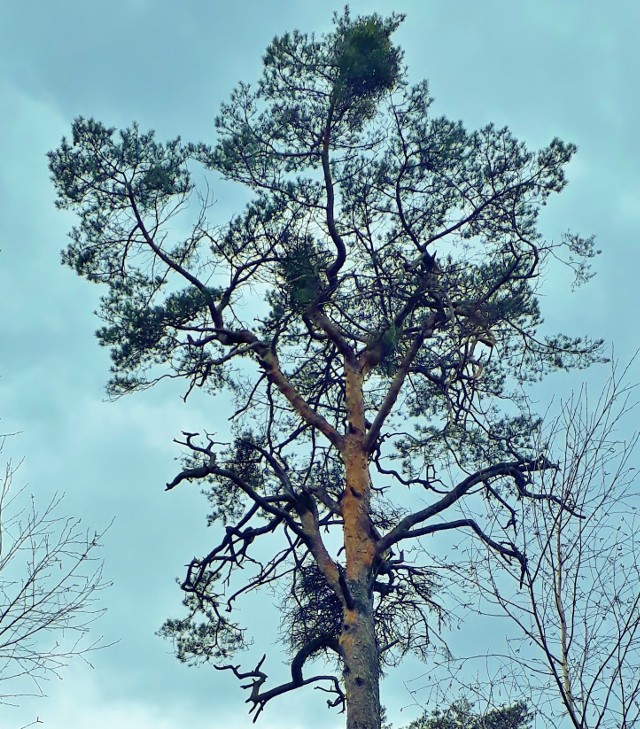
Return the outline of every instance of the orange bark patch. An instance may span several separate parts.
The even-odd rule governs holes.
[[[372,537],[370,522],[370,481],[367,456],[361,443],[362,439],[351,436],[347,440],[344,456],[346,475],[346,488],[342,503],[342,514],[344,522],[344,541],[346,557],[346,572],[348,578],[357,580],[362,577],[363,571],[368,570],[372,563],[375,549],[375,543]]]

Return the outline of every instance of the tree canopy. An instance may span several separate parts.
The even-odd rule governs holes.
[[[530,729],[533,715],[529,710],[526,703],[521,701],[509,706],[503,706],[489,710],[483,714],[475,712],[472,704],[466,700],[462,699],[453,703],[444,711],[425,712],[422,716],[409,724],[405,729]]]
[[[111,395],[125,394],[173,377],[186,381],[185,399],[194,389],[233,395],[232,436],[219,439],[220,415],[214,410],[209,433],[184,433],[185,463],[167,489],[191,480],[206,484],[217,542],[206,556],[192,560],[184,582],[186,617],[167,621],[162,631],[175,640],[181,661],[210,661],[244,679],[256,716],[273,697],[311,682],[333,692],[332,705],[346,708],[349,729],[380,727],[379,672],[411,651],[427,659],[431,634],[441,612],[437,580],[419,538],[452,529],[467,532],[503,560],[525,564],[509,533],[519,528],[512,503],[556,498],[536,488],[535,473],[551,466],[539,447],[537,417],[530,413],[524,387],[552,371],[587,366],[599,358],[599,341],[545,333],[537,292],[549,264],[563,262],[574,270],[577,285],[588,279],[594,239],[569,232],[549,241],[538,231],[539,210],[567,184],[564,171],[576,148],[558,139],[534,152],[505,129],[490,125],[476,131],[434,113],[426,82],[409,85],[401,51],[391,39],[403,16],[353,18],[346,10],[321,38],[296,31],[274,39],[265,53],[263,73],[256,86],[240,83],[215,120],[215,144],[162,143],[136,125],[120,132],[83,117],[48,159],[60,206],[79,215],[62,260],[87,279],[105,286],[98,340],[112,352]],[[234,611],[243,596],[267,585],[276,589],[284,617],[280,628],[291,652],[291,681],[267,689],[263,660],[251,670],[230,662],[248,638]],[[210,223],[208,192],[195,193],[203,170],[246,187],[251,201],[227,222]],[[305,663],[328,657],[327,672],[304,677]]]

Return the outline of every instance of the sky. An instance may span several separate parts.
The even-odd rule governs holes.
[[[65,493],[64,512],[81,518],[89,529],[101,529],[114,520],[104,539],[105,575],[115,584],[101,599],[107,611],[93,633],[116,645],[92,655],[92,667],[79,661],[46,686],[47,698],[21,701],[19,708],[0,707],[0,729],[17,729],[38,718],[47,729],[132,729],[235,728],[249,725],[243,693],[233,677],[207,669],[181,667],[156,632],[166,617],[180,613],[180,593],[175,582],[189,560],[212,542],[205,525],[206,501],[193,486],[164,493],[164,485],[176,473],[179,452],[171,440],[182,431],[210,427],[221,414],[212,402],[198,397],[184,405],[177,390],[167,386],[109,403],[104,394],[110,359],[95,341],[97,290],[59,263],[72,217],[55,209],[45,154],[57,146],[77,115],[92,116],[110,126],[123,127],[137,119],[143,129],[154,128],[159,137],[214,142],[213,116],[237,82],[257,80],[265,47],[275,35],[294,29],[319,32],[330,30],[332,13],[345,3],[273,0],[222,3],[217,0],[84,0],[0,0],[0,306],[3,310],[0,345],[0,433],[19,432],[6,446],[10,456],[26,459],[17,477],[43,502],[53,493]],[[595,235],[602,253],[596,263],[598,275],[588,286],[572,294],[565,277],[551,275],[541,303],[550,329],[605,338],[623,363],[638,349],[640,195],[637,74],[640,67],[640,4],[635,0],[520,0],[357,0],[350,4],[353,14],[406,12],[406,20],[397,33],[413,81],[429,78],[435,113],[463,120],[469,128],[504,124],[532,147],[545,146],[555,135],[577,144],[580,151],[568,169],[569,187],[546,208],[541,224],[546,234],[556,237],[568,229]],[[263,729],[335,729],[344,719],[324,709],[322,697],[310,690],[269,705],[258,725]],[[406,684],[425,669],[412,664],[383,682],[384,700],[394,721],[401,724],[420,712]],[[536,394],[542,402],[579,386],[581,375],[555,376]],[[259,634],[271,641],[277,616],[267,610],[248,616]],[[212,210],[223,221],[234,206],[231,199]],[[598,372],[585,375],[597,382]]]

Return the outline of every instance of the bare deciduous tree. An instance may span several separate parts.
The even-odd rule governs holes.
[[[53,675],[58,675],[73,656],[85,657],[101,645],[101,640],[89,640],[89,628],[104,610],[96,605],[100,591],[108,585],[102,578],[102,562],[95,557],[101,534],[88,534],[78,520],[60,515],[61,496],[54,496],[41,507],[25,487],[15,487],[14,478],[18,467],[7,460],[0,483],[0,683],[0,703],[14,703],[23,695],[44,695],[44,682]],[[0,443],[1,453],[5,442],[4,437]]]
[[[634,458],[640,433],[633,431],[634,388],[626,383],[627,368],[621,375],[615,369],[596,402],[591,402],[586,388],[562,403],[559,416],[550,425],[543,448],[557,465],[536,475],[542,489],[558,498],[540,503],[533,509],[523,502],[512,517],[518,525],[518,550],[527,557],[523,570],[512,571],[513,583],[521,582],[521,589],[508,589],[503,568],[490,559],[481,564],[476,555],[464,575],[495,608],[517,626],[507,656],[482,659],[494,663],[495,682],[511,685],[517,695],[526,694],[546,726],[582,729],[631,729],[640,725],[640,495]],[[450,665],[466,664],[470,662],[462,657]],[[489,610],[486,601],[479,606],[482,613]],[[503,666],[496,673],[495,662]]]

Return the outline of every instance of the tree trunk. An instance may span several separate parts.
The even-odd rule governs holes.
[[[347,729],[380,729],[381,723],[379,688],[379,671],[378,652],[374,629],[373,607],[367,586],[347,581],[353,603],[353,609],[345,609],[343,632],[340,640],[344,654],[344,682],[347,711]]]
[[[363,372],[346,366],[346,396],[350,431],[345,438],[342,453],[346,476],[345,492],[342,501],[342,513],[344,525],[345,570],[345,601],[343,625],[340,639],[344,660],[344,681],[347,710],[347,729],[381,729],[378,646],[376,641],[371,580],[375,543],[370,516],[371,487],[368,456],[365,446],[365,424],[362,391]]]

